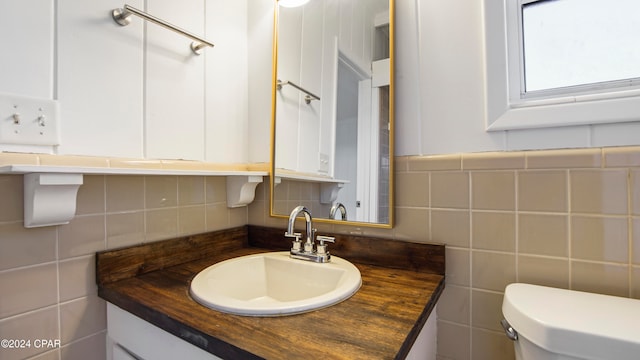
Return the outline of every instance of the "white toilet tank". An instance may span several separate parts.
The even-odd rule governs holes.
[[[569,360],[580,359],[603,360],[640,360],[640,300],[518,283],[506,286],[502,309],[504,317],[503,324],[508,336],[516,338],[514,342],[517,360]]]

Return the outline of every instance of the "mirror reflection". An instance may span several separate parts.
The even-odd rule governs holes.
[[[393,80],[392,63],[393,45],[392,0],[311,0],[297,7],[276,6],[276,23],[274,47],[274,101],[271,209],[272,215],[288,216],[291,209],[302,204],[310,209],[314,219],[363,223],[390,227],[392,222],[393,112]]]

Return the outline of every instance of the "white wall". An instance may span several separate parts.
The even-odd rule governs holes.
[[[0,43],[4,46],[0,72],[0,92],[60,100],[61,144],[53,153],[69,155],[78,155],[183,159],[233,163],[249,161],[249,55],[248,42],[255,44],[258,38],[249,34],[248,1],[198,0],[173,1],[167,0],[132,0],[127,3],[213,42],[217,46],[205,49],[203,55],[194,56],[189,47],[191,40],[134,16],[130,25],[122,28],[111,19],[110,10],[123,6],[123,1],[109,0],[91,2],[76,0],[3,0],[0,4]],[[258,6],[271,12],[272,1],[268,0],[253,1]],[[266,58],[270,60],[271,46],[266,44],[257,48]],[[271,30],[273,21],[271,20],[251,25]],[[255,156],[251,161],[268,161],[268,156]],[[269,61],[264,61],[266,74],[271,74]],[[259,106],[269,113],[270,108],[258,102]],[[270,42],[270,37],[259,39]],[[0,145],[0,151],[8,149]]]
[[[640,123],[611,124],[511,131],[485,132],[485,60],[483,3],[490,5],[502,0],[468,0],[454,1],[432,0],[396,0],[396,155],[420,155],[468,152],[629,145],[640,145]]]
[[[110,10],[124,4],[115,0],[92,2],[76,0],[3,0],[0,4],[0,43],[4,48],[0,64],[0,93],[11,93],[60,100],[62,143],[56,153],[100,156],[180,158],[221,162],[266,162],[269,158],[269,130],[271,106],[271,41],[273,16],[271,0],[250,1],[192,0],[179,3],[167,0],[148,0],[148,10],[214,42],[217,46],[198,57],[190,55],[189,40],[137,18],[127,27],[119,27],[110,18]],[[577,147],[592,147],[639,144],[640,123],[630,123],[486,133],[485,129],[485,54],[483,32],[483,1],[396,0],[396,155],[402,155]],[[131,0],[130,5],[143,9],[143,0]]]

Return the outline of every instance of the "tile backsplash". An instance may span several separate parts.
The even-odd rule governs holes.
[[[398,158],[396,176],[396,208],[398,212],[398,225],[394,230],[394,237],[402,239],[406,233],[415,234],[417,240],[443,243],[447,245],[447,285],[438,305],[438,359],[514,359],[513,346],[498,324],[502,318],[501,307],[504,287],[511,282],[521,282],[636,298],[640,298],[640,208],[640,147],[617,148],[462,154],[438,156],[411,156]],[[402,214],[411,214],[416,221],[412,226],[403,221]],[[416,199],[430,199],[426,205],[416,203]]]
[[[499,325],[503,289],[508,283],[518,281],[636,298],[640,298],[640,147],[461,154],[433,156],[403,156],[396,159],[395,188],[395,224],[393,230],[318,223],[319,231],[377,236],[404,241],[443,243],[447,245],[447,285],[438,306],[438,359],[514,359],[512,344],[504,335]],[[226,205],[225,177],[180,176],[86,175],[78,194],[77,215],[68,225],[28,229],[22,226],[22,175],[0,175],[0,286],[2,290],[0,305],[0,338],[61,340],[61,349],[2,350],[2,359],[99,359],[104,356],[106,324],[105,303],[97,297],[94,276],[94,255],[96,251],[250,224],[286,228],[286,219],[269,217],[268,181],[258,186],[255,201],[248,207],[229,209]],[[21,163],[22,155],[6,155],[4,163]]]
[[[23,199],[23,180],[21,175],[0,175],[0,196],[3,200],[0,210],[0,289],[0,339],[31,339],[31,347],[22,349],[0,349],[0,359],[24,359],[35,355],[37,359],[105,359],[106,309],[104,301],[98,297],[95,281],[95,251],[120,247],[244,225],[247,221],[247,208],[228,209],[226,205],[226,182],[224,177],[183,176],[85,175],[77,197],[77,216],[67,225],[27,229],[22,225]],[[34,347],[34,339],[60,340],[61,348]]]

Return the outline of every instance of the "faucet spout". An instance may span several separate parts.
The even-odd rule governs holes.
[[[306,241],[305,245],[311,245],[312,247],[313,242],[313,238],[312,219],[311,215],[308,209],[301,205],[293,209],[289,216],[287,234],[292,236],[294,233],[294,226],[296,218],[302,213],[304,215],[306,223]]]
[[[341,214],[341,220],[346,221],[347,219],[347,212],[345,207],[341,202],[340,204],[339,202],[334,204],[330,210],[330,219],[335,219],[336,212],[339,210]]]
[[[320,263],[326,263],[330,261],[331,257],[325,242],[335,242],[335,238],[328,236],[318,236],[317,239],[320,242],[314,250],[315,230],[312,225],[312,217],[308,209],[301,205],[293,209],[289,216],[287,232],[285,234],[286,237],[295,238],[292,243],[292,247],[290,251],[290,257],[297,259],[317,262]],[[301,234],[294,231],[296,217],[297,218],[300,214],[304,215],[306,223],[306,240],[303,247],[300,240]]]

